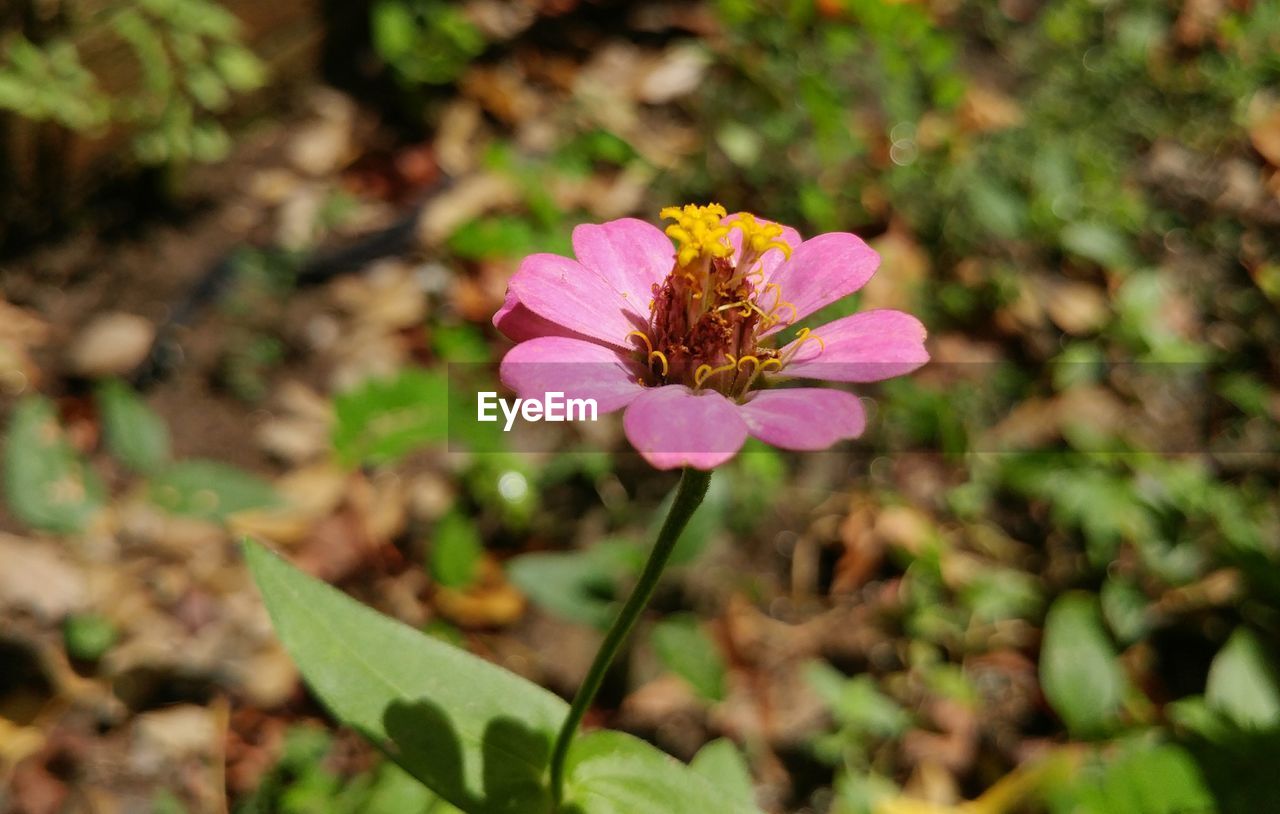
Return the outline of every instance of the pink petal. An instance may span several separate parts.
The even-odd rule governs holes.
[[[543,398],[547,393],[558,392],[569,398],[595,399],[600,413],[612,412],[627,405],[645,390],[637,379],[641,372],[635,364],[610,348],[580,339],[548,336],[522,342],[507,352],[500,365],[500,380],[522,398]]]
[[[782,299],[793,304],[796,310],[793,322],[802,319],[820,308],[860,289],[871,277],[879,266],[880,256],[857,236],[849,233],[836,232],[822,234],[805,241],[793,251],[791,258],[777,267],[766,279],[766,283],[776,283],[780,286]],[[780,323],[764,333],[771,334],[785,326]],[[773,294],[764,295],[765,305],[770,305]],[[789,319],[789,308],[779,314]]]
[[[624,415],[624,430],[631,443],[650,464],[659,469],[671,469],[686,466],[707,470],[733,457],[747,438],[747,427],[736,406],[722,395],[713,391],[695,392],[681,385],[670,385],[646,390],[631,403]]]
[[[859,437],[865,429],[866,415],[860,400],[852,394],[843,391],[817,388],[797,388],[760,391],[739,409],[751,435],[771,445],[790,450],[822,450],[843,439]]]
[[[653,225],[634,218],[624,218],[600,224],[585,224],[575,227],[572,236],[574,252],[581,264],[601,277],[623,296],[642,319],[647,319],[649,301],[653,298],[652,286],[663,281],[673,268],[675,254],[672,242],[663,232]]]
[[[509,293],[533,313],[573,333],[604,342],[624,350],[632,349],[627,337],[628,332],[645,328],[645,321],[609,283],[574,260],[551,254],[534,254],[525,259],[509,284]]]
[[[524,306],[509,289],[503,305],[495,314],[492,321],[495,327],[508,338],[515,342],[522,342],[536,337],[547,336],[579,336],[573,332],[534,313]]]
[[[782,350],[784,358],[794,351],[795,355],[783,371],[784,375],[844,382],[873,382],[909,373],[927,362],[930,357],[923,344],[928,332],[914,316],[895,310],[882,309],[863,312],[836,320],[813,330],[812,336],[821,338],[822,344],[812,339],[793,342]]]
[[[760,259],[759,265],[765,279],[768,280],[775,270],[785,261],[786,257],[782,251],[777,249],[772,249],[765,252]],[[742,231],[733,228],[728,234],[727,238],[734,251],[732,257],[735,267],[741,258],[742,244]],[[792,227],[780,223],[783,229],[781,240],[792,248],[793,252],[803,242],[799,232]],[[721,220],[723,224],[728,224],[740,217],[743,213],[734,213]],[[756,217],[756,222],[769,224],[775,222]]]

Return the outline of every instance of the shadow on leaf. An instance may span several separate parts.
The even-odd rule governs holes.
[[[395,701],[384,712],[383,723],[390,740],[385,749],[393,759],[436,793],[469,814],[549,814],[552,808],[546,782],[550,748],[549,735],[529,728],[515,719],[500,717],[489,720],[480,739],[481,766],[465,766],[459,734],[448,714],[437,705],[425,700],[415,702]],[[564,809],[562,814],[575,814]]]

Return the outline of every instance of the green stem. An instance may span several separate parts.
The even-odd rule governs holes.
[[[712,472],[685,467],[672,505],[638,581],[623,607],[607,632],[586,676],[574,698],[568,715],[557,736],[550,762],[550,780],[553,801],[557,809],[563,797],[565,761],[574,736],[586,712],[591,705],[613,661],[651,599],[677,541],[690,518],[705,497]]]

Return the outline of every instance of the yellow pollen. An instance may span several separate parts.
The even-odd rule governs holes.
[[[725,239],[730,230],[729,226],[722,225],[721,220],[727,215],[724,207],[718,204],[702,206],[690,204],[682,207],[665,207],[660,212],[660,218],[677,221],[664,231],[678,243],[677,262],[682,267],[690,265],[700,258],[728,257],[732,252],[732,248]]]

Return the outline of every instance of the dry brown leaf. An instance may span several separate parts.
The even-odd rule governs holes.
[[[886,545],[902,549],[913,554],[922,554],[926,546],[936,535],[936,528],[927,515],[917,509],[907,506],[889,506],[881,509],[875,520],[874,534]]]
[[[675,45],[660,54],[643,71],[638,84],[637,95],[640,100],[648,104],[665,104],[696,91],[712,61],[702,48],[688,45]]]
[[[434,606],[448,620],[464,628],[479,628],[500,627],[512,624],[523,616],[526,605],[525,597],[507,581],[501,567],[487,555],[481,562],[480,576],[475,585],[462,590],[440,585],[433,598]]]
[[[436,159],[441,169],[451,177],[461,177],[474,169],[479,155],[484,146],[480,139],[480,134],[483,123],[483,114],[478,104],[469,99],[458,99],[446,107],[441,116],[434,143]]]
[[[458,180],[450,189],[433,199],[424,210],[419,223],[419,235],[427,246],[438,246],[463,224],[491,211],[517,203],[520,196],[519,188],[512,179],[495,173],[481,172]]]
[[[1024,120],[1023,111],[1016,101],[995,88],[975,84],[968,87],[958,113],[959,122],[964,129],[971,132],[984,133],[995,132],[1019,126]]]
[[[20,612],[33,614],[39,619],[49,622],[59,621],[68,615],[84,608],[88,600],[86,574],[83,568],[73,562],[57,547],[50,543],[0,533],[0,606],[0,615],[6,616]]]
[[[928,255],[903,224],[895,223],[885,234],[872,241],[870,245],[882,256],[881,269],[864,287],[861,294],[863,305],[866,309],[885,308],[907,309],[913,304],[915,291],[930,274],[931,264]]]
[[[1269,110],[1261,111],[1254,117],[1249,129],[1249,137],[1254,147],[1272,166],[1280,167],[1280,105],[1272,105]]]
[[[1219,21],[1228,10],[1228,0],[1184,0],[1182,7],[1174,26],[1174,36],[1177,42],[1184,47],[1195,48],[1201,47],[1209,36],[1216,32]]]
[[[528,84],[522,72],[509,63],[491,66],[475,66],[469,69],[461,83],[462,91],[495,117],[508,124],[516,125],[538,116],[544,105],[540,94]]]
[[[155,329],[151,322],[140,316],[118,312],[101,314],[83,328],[70,344],[66,355],[69,367],[76,374],[92,378],[126,375],[140,365],[151,348],[155,335]]]
[[[1077,336],[1091,334],[1102,328],[1111,316],[1107,297],[1103,291],[1096,286],[1081,281],[1050,281],[1040,289],[1040,298],[1045,311],[1053,322],[1066,333]]]

